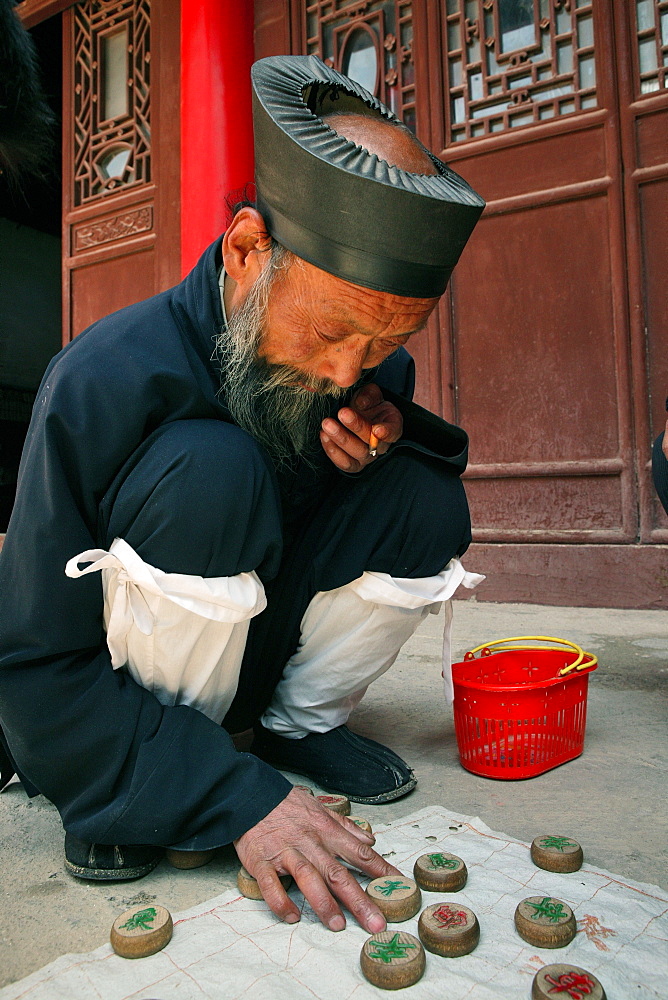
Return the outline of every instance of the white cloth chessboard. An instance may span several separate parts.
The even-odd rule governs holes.
[[[586,864],[577,873],[556,874],[537,869],[531,862],[527,845],[492,831],[477,818],[465,817],[434,805],[376,830],[377,850],[408,876],[418,855],[444,850],[464,858],[469,872],[468,884],[455,898],[475,911],[481,926],[480,944],[472,954],[451,960],[428,954],[425,976],[406,993],[414,1000],[529,1000],[533,975],[545,964],[565,962],[586,968],[600,979],[610,1000],[656,1000],[668,997],[668,895],[655,886],[624,880]],[[290,893],[302,906],[302,921],[294,926],[281,923],[262,901],[250,901],[231,890],[175,916],[173,939],[162,952],[142,960],[126,960],[115,955],[108,943],[86,955],[66,955],[17,983],[0,990],[0,1000],[262,1000],[369,1000],[391,995],[367,983],[360,970],[359,953],[368,934],[349,919],[347,930],[335,934],[322,927],[296,887]],[[571,945],[559,950],[537,949],[523,942],[512,924],[515,908],[524,897],[541,894],[559,897],[571,906],[578,921],[578,933]],[[417,916],[395,927],[417,935]],[[423,893],[423,906],[439,899],[438,894]]]

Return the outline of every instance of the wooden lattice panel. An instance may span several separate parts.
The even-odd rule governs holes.
[[[74,63],[73,206],[81,206],[113,192],[146,183],[151,180],[150,113],[150,0],[88,0],[74,6]]]
[[[445,61],[447,144],[479,137],[597,107],[593,11],[592,0],[441,0],[443,7],[443,49]]]
[[[637,59],[636,92],[638,96],[652,93],[668,87],[668,0],[635,0],[636,16],[636,43]]]
[[[348,75],[364,86],[389,107],[414,131],[416,126],[415,101],[415,78],[413,62],[413,42],[412,5],[410,0],[362,0],[352,3],[348,0],[318,0],[314,3],[306,1],[302,9],[308,54],[317,55],[330,66]]]

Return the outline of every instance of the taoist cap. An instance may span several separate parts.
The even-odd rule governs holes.
[[[439,173],[430,176],[402,170],[333,131],[321,118],[330,113],[354,113],[398,122],[391,111],[356,82],[331,69],[315,56],[274,56],[257,61],[252,68],[257,205],[273,238],[301,258],[351,283],[403,296],[426,298],[440,296],[486,203],[460,176],[425,149]]]

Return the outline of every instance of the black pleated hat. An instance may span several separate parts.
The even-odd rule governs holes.
[[[403,171],[333,131],[320,117],[330,113],[355,113],[397,121],[396,115],[354,81],[333,70],[315,56],[280,56],[261,59],[252,68],[257,205],[273,238],[311,264],[354,284],[407,297],[435,297],[441,295],[485,204],[465,180],[425,149],[439,173],[427,175]]]

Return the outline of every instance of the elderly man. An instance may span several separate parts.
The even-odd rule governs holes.
[[[408,765],[388,748],[352,733],[345,723],[369,684],[387,669],[425,614],[438,608],[467,577],[458,559],[470,542],[469,512],[459,476],[466,462],[466,434],[410,402],[414,370],[403,346],[424,327],[483,208],[482,199],[426,150],[373,96],[313,58],[283,57],[256,63],[253,74],[258,205],[240,207],[225,234],[178,287],[96,323],[53,360],[40,389],[24,454],[20,486],[0,565],[0,704],[6,776],[15,768],[30,793],[42,792],[57,805],[66,831],[66,867],[76,877],[108,880],[139,877],[158,863],[163,851],[208,851],[231,841],[273,910],[288,922],[300,918],[277,876],[291,872],[323,923],[335,931],[345,926],[340,902],[372,933],[385,921],[339,858],[374,877],[397,872],[372,849],[373,839],[290,784],[276,768],[298,773],[363,803],[386,802],[408,793],[417,783]],[[251,753],[237,753],[230,734],[255,729]]]

